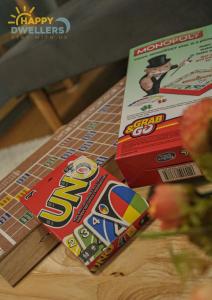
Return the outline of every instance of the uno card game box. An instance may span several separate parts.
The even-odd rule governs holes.
[[[201,176],[201,172],[191,158],[186,150],[182,148],[180,133],[180,120],[184,110],[190,105],[206,97],[212,97],[211,89],[212,85],[212,25],[211,25],[166,37],[137,47],[130,50],[127,78],[118,143],[116,159],[121,170],[128,182],[129,186],[133,187],[156,184],[163,182],[169,182]]]
[[[52,233],[68,247],[72,253],[81,259],[91,272],[95,272],[99,266],[119,248],[125,244],[139,229],[145,225],[147,218],[148,203],[138,194],[115,178],[93,161],[83,156],[78,157],[73,155],[59,166],[31,189],[21,200],[21,201],[41,222],[47,226],[48,230]]]

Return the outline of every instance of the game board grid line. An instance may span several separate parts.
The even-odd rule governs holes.
[[[95,120],[98,124],[98,122],[102,122],[106,124],[109,123],[107,124],[111,124],[118,123],[117,116],[118,114],[111,115],[107,114],[103,113],[105,114],[102,114],[102,117],[100,113],[99,116],[95,116]]]
[[[45,173],[45,169],[44,171],[40,172],[40,177],[36,175],[33,174],[34,177],[35,175],[37,179],[41,180],[44,176],[41,174]]]
[[[22,184],[15,182],[17,185],[22,187],[24,188],[26,187]],[[12,193],[17,189],[17,186],[13,186],[15,187],[11,190],[11,194]],[[9,193],[7,191],[10,186],[9,185],[5,191],[8,195]],[[10,195],[13,196],[12,194]],[[13,183],[14,185],[14,182]]]
[[[20,225],[25,227],[26,228],[30,231],[30,227],[29,227],[25,224],[21,223],[18,218],[16,218],[12,213],[11,215]],[[11,213],[7,211],[5,210],[3,210],[6,212]],[[22,207],[21,206],[21,208],[22,208]]]
[[[52,170],[52,168],[48,166],[45,166],[45,168]],[[42,164],[38,163],[40,166],[44,166]]]
[[[109,148],[114,147],[116,146],[112,146],[110,143],[110,145],[106,145],[108,146],[107,149],[100,154],[96,154],[95,152],[91,152],[77,149],[73,148],[72,148],[75,152],[75,153],[79,152],[83,154],[86,154],[95,156],[97,158],[100,156],[104,156],[103,153],[107,152]],[[98,145],[98,146],[95,150],[95,151],[99,151],[97,150],[103,146],[104,145]],[[66,148],[68,149],[70,148],[65,146],[62,148]]]
[[[55,148],[56,148],[58,144],[57,144],[52,148],[36,162],[29,167],[29,168],[25,170],[25,173],[29,172],[30,168],[31,168],[38,163]],[[109,104],[113,99],[115,97],[123,91],[124,89],[122,86],[121,89],[116,92],[115,93],[109,100],[108,98],[108,102],[104,103],[99,109]],[[91,120],[92,116],[96,113],[96,111],[92,113],[90,117],[83,122],[82,122],[81,126],[82,125],[86,122],[90,120]],[[61,141],[60,139],[60,143],[65,140],[70,133],[70,132],[68,132],[62,139]],[[71,132],[72,135],[77,129],[75,127],[75,130]],[[12,182],[11,184],[6,187],[8,187],[12,185],[14,183]],[[98,132],[105,133],[104,131],[100,131]],[[16,183],[19,185],[21,185],[22,184]],[[25,187],[27,186],[23,186],[23,185],[21,186]],[[52,155],[51,155],[51,156],[55,157]],[[55,158],[57,158],[56,155]],[[112,134],[114,133],[109,133]],[[113,103],[112,105],[114,105]]]
[[[114,106],[119,107],[123,106],[120,104],[112,103],[114,104],[110,104],[110,107]],[[97,110],[99,111],[97,112],[103,112],[101,111]],[[106,105],[107,105],[107,104],[106,103]]]
[[[6,238],[8,242],[14,246],[14,244],[15,246],[17,242],[13,239],[12,239],[10,235],[8,235],[5,231],[0,228],[0,235],[1,235],[5,238]]]
[[[9,202],[13,199],[17,201],[19,201],[13,197],[13,196],[8,193],[9,192],[4,191],[5,195],[10,197],[11,198],[12,198]]]
[[[21,230],[24,228],[22,227],[20,227],[16,232],[9,236],[13,237]],[[23,223],[20,224],[25,225]]]
[[[102,111],[97,111],[97,113],[95,114],[99,115],[97,114],[102,113],[106,115],[112,115],[116,116],[118,114],[114,112]]]
[[[30,229],[27,225],[20,222],[19,219],[18,219],[12,214],[11,214],[14,219],[21,225],[25,227],[30,231]],[[4,211],[9,213],[11,213],[7,211],[3,208]],[[16,200],[19,204],[20,202]],[[21,206],[21,208],[22,208],[22,207]],[[11,209],[11,208],[10,207],[10,209]]]
[[[18,210],[16,210],[14,214],[15,214],[20,211],[23,207],[22,205]]]
[[[15,181],[19,175],[20,176],[21,175],[21,171],[19,170],[14,170],[4,178],[1,180],[0,181],[1,185],[1,189],[0,192],[2,192],[8,187],[8,182],[10,182],[9,184],[10,184],[14,183],[14,179]]]
[[[104,124],[105,125],[118,125],[119,127],[119,122],[111,122],[97,121],[92,120],[92,123],[96,124],[97,123],[100,125]],[[81,124],[79,127],[79,128],[84,130],[87,131],[96,131],[94,132],[98,131],[95,129],[90,130],[92,129],[88,129],[84,127],[83,128],[84,124]],[[89,120],[85,121],[87,122],[91,121]],[[104,132],[105,134],[105,131]]]
[[[114,133],[102,131],[96,130],[95,129],[96,133],[101,133],[105,134],[106,133],[112,135],[114,135]]]
[[[41,178],[43,177],[38,177],[38,176],[33,174],[32,172],[30,175],[30,177],[33,177],[39,180],[43,179]]]
[[[39,164],[37,164],[32,168],[30,170],[30,174],[39,179],[39,181],[42,177],[42,175],[45,171],[46,173],[46,169],[43,165]],[[39,172],[40,176],[40,177],[34,173],[37,172],[35,173]]]
[[[106,143],[98,142],[98,140],[94,141],[90,140],[92,142],[96,145],[97,144],[104,146],[111,146],[111,144],[107,143],[109,144]],[[82,141],[82,139],[78,138],[73,138],[73,139],[78,141]],[[65,148],[63,147],[67,148],[67,146],[61,145],[59,146],[63,148]],[[113,135],[116,136],[115,134],[112,134],[108,132],[107,134]],[[111,138],[109,136],[106,141]],[[70,146],[69,148],[75,149],[74,148]],[[85,142],[86,144],[86,139]]]
[[[4,230],[7,234],[7,231],[15,224],[13,223],[6,229],[8,230]]]
[[[105,150],[102,154],[103,157],[105,155],[103,154],[107,151],[110,151],[108,150],[112,148],[112,145],[110,148],[106,149]]]
[[[13,236],[11,235],[16,234],[17,229],[14,234],[14,227],[15,229],[17,225],[23,225],[19,223],[21,222],[18,222],[16,219],[14,223],[13,221],[13,224],[12,229],[13,227],[12,233],[9,233],[9,230],[5,231],[7,230],[2,230],[10,236]],[[22,226],[21,227],[22,229]]]
[[[8,209],[11,209],[15,207],[19,202],[17,199],[13,198],[14,201],[15,199],[16,203],[15,203]],[[9,195],[9,194],[8,193],[8,195]],[[2,207],[2,209],[3,209],[3,208]]]

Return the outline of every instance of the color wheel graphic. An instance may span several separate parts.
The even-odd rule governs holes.
[[[126,186],[119,185],[115,185],[111,190],[109,196],[110,198],[110,202],[113,208],[120,217],[125,221],[130,224],[137,220],[136,219],[140,217],[140,216],[148,207],[148,205],[146,201],[138,194]]]

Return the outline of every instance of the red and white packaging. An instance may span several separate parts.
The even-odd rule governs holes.
[[[212,53],[211,49],[212,25],[169,36],[130,50],[127,78],[118,143],[116,159],[119,166],[128,183],[131,187],[135,187],[182,180],[202,175],[197,165],[192,160],[187,151],[183,149],[180,134],[180,122],[182,114],[187,107],[197,102],[206,97],[212,97],[211,86],[212,88]]]

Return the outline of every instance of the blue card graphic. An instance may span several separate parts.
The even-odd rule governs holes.
[[[104,243],[109,246],[122,232],[124,232],[127,227],[121,224],[111,221],[113,220],[106,219],[102,217],[97,215],[91,214],[84,221],[84,225],[95,235]]]

